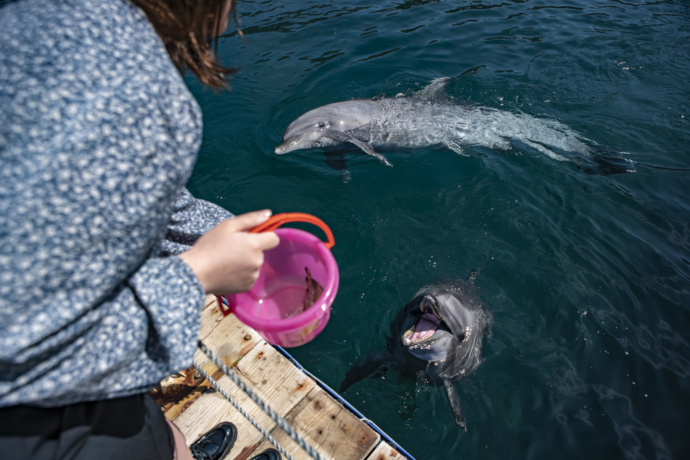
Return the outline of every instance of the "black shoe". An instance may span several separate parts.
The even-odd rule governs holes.
[[[277,450],[270,448],[258,455],[251,458],[250,460],[279,460],[282,458],[280,454]]]
[[[237,438],[237,429],[231,422],[221,422],[194,442],[190,447],[192,454],[196,460],[221,460],[229,453]]]

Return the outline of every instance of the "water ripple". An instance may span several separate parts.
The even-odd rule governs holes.
[[[618,437],[617,442],[621,449],[625,453],[624,457],[628,459],[635,459],[644,460],[649,458],[649,452],[654,452],[654,458],[661,460],[671,460],[673,456],[662,435],[657,431],[648,427],[645,422],[635,416],[634,404],[629,397],[625,395],[600,385],[593,385],[592,387],[599,397],[599,403],[614,421],[614,427]],[[646,447],[649,443],[652,447]]]
[[[652,366],[657,369],[667,369],[684,379],[690,376],[690,345],[681,333],[672,330],[667,322],[661,321],[656,326],[654,331],[650,330],[650,326],[645,324],[634,325],[624,314],[599,310],[593,310],[593,315],[604,330],[619,341],[624,348],[632,348]]]
[[[690,134],[689,72],[690,5],[687,1],[493,0],[424,1],[246,0],[238,3],[246,41],[231,33],[222,38],[218,48],[225,62],[241,68],[229,95],[195,90],[204,110],[204,146],[190,186],[234,211],[263,208],[310,212],[326,220],[336,234],[334,253],[341,269],[341,285],[329,327],[312,343],[293,352],[314,373],[336,387],[355,359],[383,346],[391,317],[420,285],[479,269],[483,300],[494,310],[494,336],[485,343],[486,360],[477,373],[457,386],[471,432],[458,436],[442,394],[401,378],[372,379],[345,396],[357,407],[372,411],[366,414],[419,458],[443,458],[449,454],[471,458],[688,458],[690,442],[684,432],[690,400],[690,340],[686,332],[690,317],[690,201],[687,194]],[[271,153],[290,121],[313,107],[342,100],[410,95],[441,75],[450,77],[447,90],[453,100],[561,122],[607,149],[626,152],[639,165],[635,174],[608,177],[588,176],[574,164],[558,164],[524,149],[501,151],[482,147],[467,158],[439,148],[389,153],[390,169],[358,153],[346,153],[349,182],[324,164],[322,151],[299,152],[279,158]]]

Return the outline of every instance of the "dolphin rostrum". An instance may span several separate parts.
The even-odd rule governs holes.
[[[470,375],[482,363],[481,346],[484,333],[489,330],[493,316],[476,295],[474,284],[459,280],[439,283],[421,289],[400,311],[392,323],[386,351],[378,351],[371,354],[360,364],[355,366],[348,371],[340,387],[340,392],[344,392],[353,384],[373,373],[385,362],[391,362],[404,374],[423,378],[430,384],[444,387],[457,425],[466,430],[466,425],[454,383]]]
[[[342,147],[348,145],[356,147],[387,165],[392,166],[380,152],[411,150],[440,145],[465,156],[464,148],[476,146],[502,150],[521,145],[529,147],[557,161],[575,161],[564,155],[574,154],[588,161],[587,172],[607,175],[634,171],[634,163],[615,152],[597,150],[595,142],[585,138],[558,121],[484,107],[471,106],[454,103],[447,98],[444,88],[448,78],[439,78],[412,97],[352,100],[325,105],[307,112],[292,122],[285,131],[282,143],[274,149],[276,154],[283,154],[302,149]]]

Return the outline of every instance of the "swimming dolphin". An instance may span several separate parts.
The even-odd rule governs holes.
[[[363,362],[348,371],[340,387],[340,392],[346,391],[351,385],[373,373],[385,362],[391,362],[404,374],[421,377],[433,385],[444,386],[457,425],[466,430],[466,424],[454,383],[470,375],[483,361],[480,354],[483,336],[492,323],[492,315],[477,296],[473,284],[465,281],[449,281],[422,288],[400,311],[392,323],[386,351],[377,351],[367,356]]]
[[[464,147],[480,146],[500,150],[506,150],[520,145],[529,147],[557,161],[575,161],[565,155],[574,154],[585,159],[589,165],[585,168],[588,173],[611,174],[634,172],[634,163],[615,152],[599,151],[595,149],[596,143],[581,136],[558,121],[488,108],[453,103],[447,98],[444,87],[449,78],[439,78],[412,97],[354,100],[329,104],[307,112],[292,122],[285,131],[282,143],[275,148],[275,154],[285,154],[296,150],[318,148],[329,149],[348,145],[356,147],[387,165],[392,166],[380,152],[411,150],[440,145],[465,156]]]

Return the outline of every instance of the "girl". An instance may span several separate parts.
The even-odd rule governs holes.
[[[265,251],[279,244],[275,233],[250,234],[245,231],[269,218],[268,209],[234,217],[222,208],[194,198],[185,188],[201,143],[202,121],[199,107],[179,73],[188,68],[210,87],[221,88],[232,71],[219,65],[208,39],[223,32],[234,9],[234,0],[18,0],[0,7],[0,268],[0,450],[3,459],[166,459],[192,457],[178,431],[173,431],[146,392],[155,382],[191,364],[200,326],[200,313],[206,293],[224,294],[248,290],[256,280]]]

